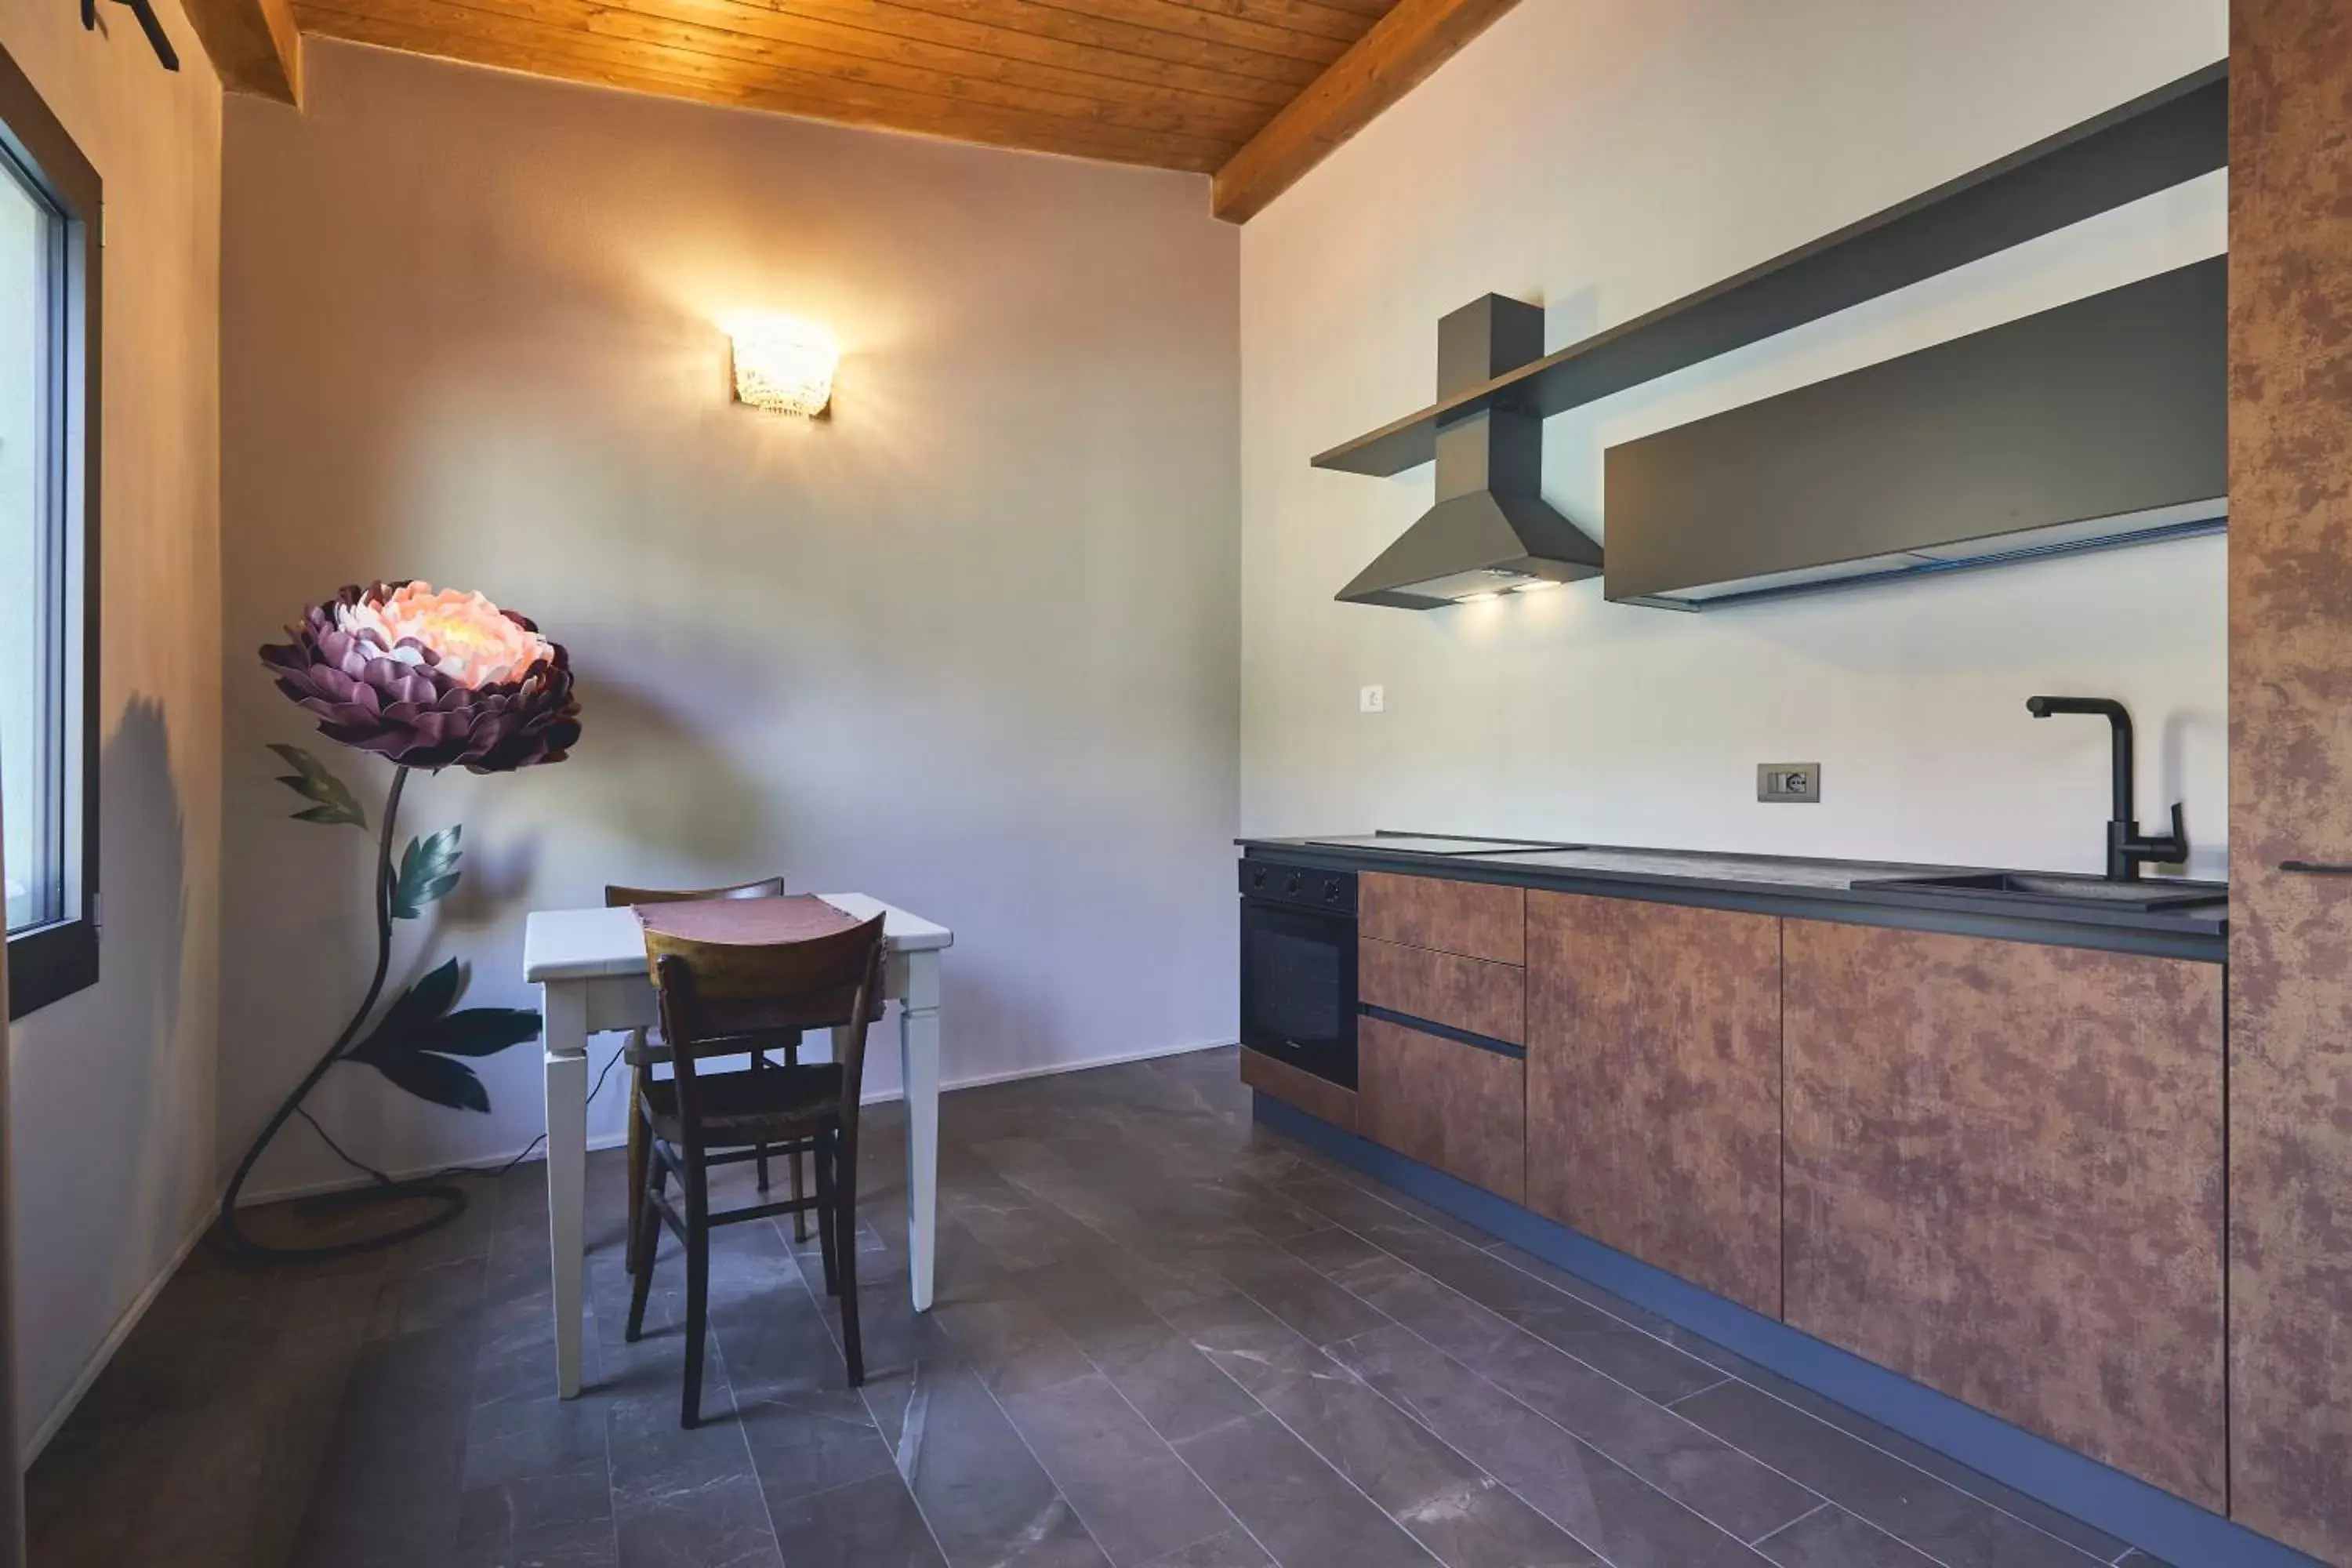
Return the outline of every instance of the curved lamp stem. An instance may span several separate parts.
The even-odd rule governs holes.
[[[377,943],[373,973],[363,1000],[330,1047],[268,1121],[242,1157],[221,1199],[217,1226],[219,1237],[233,1251],[250,1256],[289,1259],[319,1259],[375,1249],[422,1235],[455,1219],[467,1206],[466,1194],[444,1184],[404,1184],[366,1166],[375,1184],[346,1201],[366,1202],[430,1198],[440,1206],[425,1217],[392,1230],[351,1241],[313,1247],[281,1248],[251,1240],[237,1226],[237,1200],[258,1159],[312,1090],[352,1046],[380,999],[389,973],[392,943],[394,845],[400,804],[411,768],[398,765],[382,814],[374,892]]]

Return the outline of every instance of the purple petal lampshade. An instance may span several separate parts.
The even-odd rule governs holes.
[[[533,622],[476,594],[435,590],[426,583],[345,585],[331,602],[310,606],[300,622],[287,627],[289,641],[259,649],[283,694],[318,717],[320,731],[330,738],[411,767],[436,770],[457,764],[485,774],[563,760],[581,734],[578,706],[565,648],[541,635]]]

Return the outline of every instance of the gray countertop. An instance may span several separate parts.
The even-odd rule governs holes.
[[[1305,838],[1244,838],[1237,842],[1253,857],[1321,867],[1396,871],[1670,901],[2215,961],[2224,957],[2227,900],[2150,911],[2103,903],[2095,897],[2053,900],[1998,892],[1978,894],[1888,886],[1893,879],[1981,874],[1998,868],[1799,858],[1644,847],[1572,845],[1532,847],[1526,838],[1493,840],[1386,833]],[[2147,879],[2151,888],[2221,891],[2223,884]]]

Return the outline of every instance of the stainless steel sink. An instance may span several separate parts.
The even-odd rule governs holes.
[[[2002,901],[2084,906],[2136,912],[2152,912],[2226,902],[2227,883],[2178,879],[2111,880],[2095,876],[2028,872],[1979,873],[1872,879],[1853,884],[1857,888]]]

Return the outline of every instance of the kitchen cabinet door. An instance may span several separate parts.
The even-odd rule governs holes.
[[[1792,919],[1784,923],[1788,1136],[1787,1321],[1800,1328],[2207,1507],[2223,1506],[2221,969],[2216,964]]]
[[[2231,6],[2228,652],[2230,936],[2231,1507],[2234,1518],[2330,1563],[2352,1563],[2352,878],[2287,869],[2289,862],[2352,863],[2352,723],[2347,723],[2347,671],[2352,671],[2352,397],[2346,395],[2344,323],[2352,320],[2352,160],[2345,156],[2345,107],[2352,99],[2352,10],[2298,0],[2234,0]]]
[[[1530,891],[1528,910],[1528,1205],[1540,1214],[1769,1315],[1780,1314],[1780,1020],[1779,921],[1773,917],[1608,898]]]
[[[1524,1196],[1525,1065],[1518,1058],[1368,1016],[1360,1022],[1358,1131],[1368,1139],[1517,1203]]]

